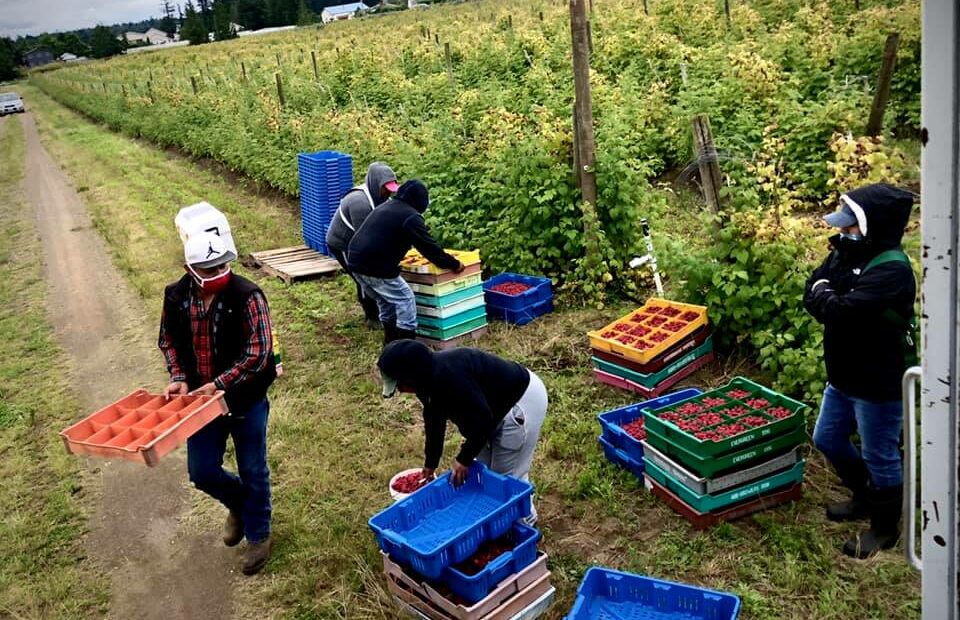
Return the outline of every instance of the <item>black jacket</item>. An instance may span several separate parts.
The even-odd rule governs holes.
[[[831,385],[850,396],[876,402],[898,400],[901,396],[901,379],[906,366],[903,325],[896,324],[884,315],[889,309],[905,319],[913,315],[917,284],[911,266],[902,262],[886,262],[861,273],[871,259],[887,249],[898,249],[912,206],[912,194],[884,185],[874,185],[847,194],[862,207],[867,223],[867,233],[863,241],[851,241],[836,235],[830,239],[832,251],[806,282],[804,304],[811,315],[824,325],[824,354],[828,379]],[[824,279],[830,281],[813,289],[814,283]]]
[[[246,342],[243,326],[245,309],[250,296],[260,290],[255,284],[236,274],[232,274],[227,286],[214,300],[212,308],[214,373],[218,375],[234,366],[243,355]],[[190,289],[193,281],[189,275],[185,275],[179,280],[165,288],[163,314],[164,328],[173,344],[179,364],[186,375],[188,388],[193,391],[201,385],[194,351],[190,315]],[[267,366],[251,379],[225,391],[225,398],[230,412],[237,414],[247,411],[266,396],[267,390],[277,376],[274,356],[271,350],[268,356]]]
[[[458,260],[444,251],[431,236],[420,210],[395,196],[377,207],[366,219],[350,240],[347,255],[347,261],[350,271],[373,277],[388,279],[400,276],[399,263],[413,246],[428,260],[439,267],[447,269],[457,269],[460,264]]]
[[[435,469],[438,465],[443,451],[447,420],[453,422],[465,440],[456,458],[461,463],[468,466],[493,437],[499,424],[520,399],[529,386],[530,374],[524,366],[476,349],[460,348],[434,353],[423,344],[410,340],[401,340],[388,345],[380,358],[379,365],[383,373],[415,391],[422,404],[425,429],[425,467]]]

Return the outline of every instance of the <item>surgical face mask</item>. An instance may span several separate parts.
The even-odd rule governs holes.
[[[840,239],[856,242],[861,241],[864,239],[863,235],[856,233],[848,233],[840,232]]]
[[[231,271],[228,266],[225,271],[210,278],[203,278],[197,274],[192,267],[188,266],[190,272],[201,289],[205,293],[217,294],[227,286],[231,276]]]

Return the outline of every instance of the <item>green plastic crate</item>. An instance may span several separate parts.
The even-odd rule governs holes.
[[[444,329],[453,328],[469,321],[486,317],[486,308],[484,304],[464,311],[452,316],[441,318],[418,315],[418,326],[427,329]]]
[[[695,360],[713,351],[712,335],[701,345],[655,373],[644,374],[594,356],[590,359],[594,367],[603,371],[652,389],[664,380]]]
[[[485,315],[459,324],[440,328],[433,328],[422,325],[418,325],[417,333],[422,336],[438,340],[449,340],[465,334],[488,324]]]
[[[483,294],[479,294],[461,301],[446,305],[447,306],[436,307],[419,304],[417,306],[417,313],[419,317],[447,318],[478,307],[485,307],[485,298]]]
[[[718,473],[732,471],[749,467],[758,462],[793,448],[806,442],[807,437],[805,428],[798,427],[786,434],[736,452],[724,455],[704,456],[691,452],[674,444],[649,427],[649,415],[645,419],[645,427],[647,431],[647,441],[658,450],[681,463],[701,476],[714,478]]]
[[[436,284],[424,284],[409,282],[407,283],[414,292],[424,295],[442,296],[454,292],[459,291],[480,285],[482,291],[482,275],[478,273],[444,283]]]
[[[416,304],[420,306],[426,306],[434,308],[442,308],[476,296],[484,294],[482,282],[471,287],[439,296],[430,294],[415,293]]]
[[[789,469],[735,488],[720,492],[714,495],[705,494],[701,495],[694,492],[658,467],[651,461],[645,459],[645,473],[677,496],[683,501],[698,512],[705,513],[716,511],[737,503],[748,501],[781,488],[786,487],[803,480],[805,461],[801,460]]]
[[[767,417],[762,410],[754,410],[743,402],[752,398],[759,397],[768,401],[767,408],[777,406],[789,409],[794,412],[791,416],[719,441],[702,440],[683,430],[671,422],[660,419],[659,415],[673,410],[685,403],[679,403],[646,412],[645,424],[648,430],[652,430],[672,443],[689,451],[704,457],[729,453],[738,451],[776,436],[784,434],[803,425],[805,405],[742,377],[737,377],[725,386],[684,402],[701,402],[705,399],[721,397],[727,400],[727,403],[704,412],[721,414],[724,419],[724,424],[737,422],[737,418],[723,416],[721,412],[731,406],[743,406],[752,410],[748,415]],[[742,390],[751,394],[741,400],[731,398],[725,394],[735,389]]]

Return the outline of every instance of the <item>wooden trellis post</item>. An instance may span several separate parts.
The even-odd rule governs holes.
[[[452,57],[451,50],[449,42],[444,42],[444,50],[446,66],[449,81],[451,88],[455,87],[455,80],[453,70]]]
[[[198,89],[196,79],[195,77],[191,75],[190,80],[194,96],[198,94]]]
[[[311,51],[311,56],[314,75],[316,80],[319,80],[319,75],[317,62],[316,55],[315,51]]]
[[[892,77],[895,69],[896,55],[899,43],[899,33],[893,33],[888,36],[885,44],[884,53],[878,80],[877,88],[865,132],[866,136],[876,136],[881,134],[884,114],[889,99]]]
[[[285,107],[285,99],[282,84],[282,79],[280,73],[276,73],[275,75],[278,98],[281,107]]]
[[[574,122],[577,171],[578,181],[584,202],[596,207],[597,194],[595,174],[595,149],[590,82],[589,77],[589,44],[585,0],[569,0],[573,49],[573,65],[575,85],[575,105]]]
[[[722,179],[708,115],[702,114],[695,116],[692,120],[693,137],[700,173],[703,196],[708,206],[715,214],[719,214],[720,197],[719,192]]]

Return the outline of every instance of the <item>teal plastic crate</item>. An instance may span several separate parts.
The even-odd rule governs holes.
[[[467,322],[482,318],[486,320],[486,307],[482,305],[467,310],[451,316],[441,318],[437,317],[422,316],[418,316],[418,327],[422,327],[426,329],[432,329],[445,330],[454,328]]]
[[[423,325],[418,325],[417,331],[418,335],[437,340],[449,340],[461,336],[486,325],[487,324],[486,315],[465,322],[447,327],[438,328],[434,328]]]
[[[416,305],[438,308],[442,308],[479,295],[483,295],[483,287],[481,283],[468,288],[443,295],[437,296],[435,295],[415,292]]]
[[[417,313],[419,317],[447,318],[475,308],[485,306],[485,297],[482,295],[478,295],[444,306],[436,307],[419,304],[417,306]]]
[[[734,504],[754,499],[760,496],[802,481],[806,462],[802,460],[789,469],[749,483],[713,495],[696,493],[664,471],[650,460],[645,458],[645,473],[677,496],[696,511],[703,513],[713,512]]]
[[[700,346],[666,366],[658,372],[646,374],[640,373],[625,367],[594,356],[590,359],[594,367],[606,372],[651,389],[673,374],[699,358],[713,351],[712,334]]]
[[[724,424],[735,423],[737,418],[724,416],[724,411],[731,406],[742,406],[751,410],[748,415],[767,417],[764,410],[774,407],[783,407],[793,412],[790,416],[782,419],[776,419],[767,425],[750,429],[737,435],[718,441],[702,440],[694,436],[692,432],[681,430],[675,423],[659,418],[665,413],[672,412],[683,403],[648,411],[645,423],[646,427],[677,446],[703,457],[731,453],[789,432],[803,425],[806,405],[742,377],[737,377],[725,386],[715,389],[687,402],[699,403],[708,398],[722,398],[726,401],[724,405],[712,408],[701,413],[716,413],[724,419]],[[760,409],[755,409],[744,402],[754,398],[763,398],[769,404]],[[734,390],[741,390],[749,394],[740,399],[732,398],[727,393]]]

